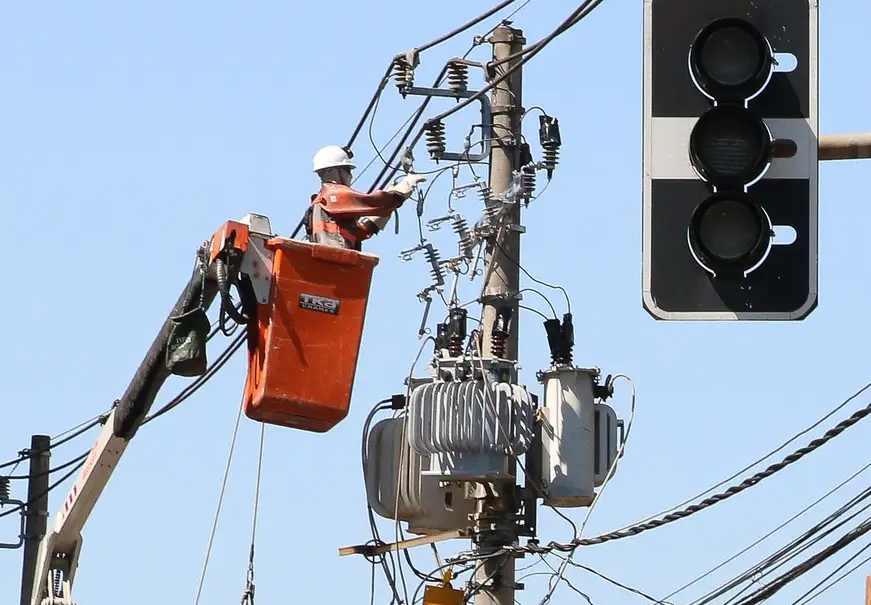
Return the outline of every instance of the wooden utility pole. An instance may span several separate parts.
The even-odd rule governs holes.
[[[40,542],[47,532],[50,453],[50,437],[43,435],[32,435],[29,453],[28,493],[25,508],[25,528],[20,605],[30,605],[35,572]]]
[[[492,336],[494,329],[505,330],[505,349],[501,357],[511,360],[518,360],[518,301],[521,221],[520,200],[517,200],[509,216],[504,220],[501,234],[497,233],[499,246],[491,244],[485,257],[487,281],[484,286],[482,352],[485,357],[492,355]],[[493,89],[491,99],[493,116],[489,184],[494,199],[510,188],[514,171],[518,169],[521,137],[522,95],[522,69],[518,69]],[[482,532],[475,537],[478,554],[486,555],[516,541],[515,509],[515,478],[477,487],[476,527]],[[515,592],[515,555],[509,554],[486,559],[479,564],[475,577],[479,589],[475,598],[476,605],[513,605]],[[522,50],[525,40],[521,31],[511,27],[507,21],[492,33],[493,61],[499,61]],[[518,62],[519,58],[496,66],[491,76],[497,79]]]

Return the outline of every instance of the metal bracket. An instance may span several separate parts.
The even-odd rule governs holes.
[[[26,533],[25,522],[26,519],[25,510],[26,503],[20,500],[4,499],[2,503],[4,505],[9,504],[20,507],[19,516],[20,514],[20,523],[19,534],[17,543],[8,543],[0,542],[0,549],[10,549],[12,550],[17,549],[23,546]]]
[[[492,134],[492,114],[490,101],[485,94],[476,99],[481,103],[481,123],[483,150],[480,154],[472,154],[468,151],[462,153],[450,152],[439,153],[434,159],[452,161],[473,162],[477,163],[487,160],[490,154]],[[405,91],[407,95],[450,98],[458,99],[463,98],[467,99],[477,95],[478,91],[459,91],[436,88],[420,87],[410,87]]]

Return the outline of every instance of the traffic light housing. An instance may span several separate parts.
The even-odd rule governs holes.
[[[644,88],[643,305],[654,318],[666,320],[801,320],[811,313],[817,304],[818,208],[818,37],[817,0],[645,0]]]

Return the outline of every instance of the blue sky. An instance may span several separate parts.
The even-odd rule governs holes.
[[[3,459],[13,458],[35,432],[54,435],[106,409],[121,395],[189,274],[195,248],[224,221],[254,211],[271,217],[275,230],[289,235],[317,185],[310,158],[321,145],[345,142],[391,56],[437,36],[490,6],[493,0],[449,0],[413,10],[407,2],[354,3],[198,2],[101,3],[84,1],[71,5],[9,4],[0,15],[0,126],[0,197],[6,218],[7,284],[0,311],[6,320],[0,393],[6,411],[0,424]],[[865,314],[871,289],[864,270],[867,170],[859,161],[821,166],[821,305],[806,322],[762,325],[656,323],[641,308],[641,124],[642,4],[606,0],[588,19],[540,53],[524,71],[524,105],[540,105],[560,119],[564,146],[553,184],[524,214],[523,265],[538,278],[565,285],[573,299],[577,363],[632,375],[638,387],[638,414],[625,458],[587,529],[599,534],[671,506],[728,476],[815,420],[868,381]],[[404,207],[399,238],[389,229],[367,247],[383,258],[376,275],[351,415],[329,435],[310,434],[268,428],[256,568],[259,604],[288,598],[363,604],[368,598],[369,566],[362,558],[338,558],[336,548],[368,540],[359,455],[359,431],[371,403],[399,391],[417,348],[421,307],[414,296],[429,280],[422,261],[399,264],[397,252],[417,243],[412,210]],[[138,433],[88,524],[74,598],[84,605],[194,601],[244,377],[244,360],[239,356],[189,402]],[[659,598],[736,552],[863,466],[869,428],[860,424],[806,460],[733,500],[665,529],[581,551],[578,561]],[[871,91],[850,60],[871,16],[868,2],[844,1],[825,5],[821,12],[821,132],[854,132],[870,129],[863,113]],[[244,585],[259,427],[248,420],[243,424],[201,603],[239,600]],[[683,603],[777,548],[863,486],[860,478],[816,513],[676,601]],[[549,32],[570,10],[568,4],[533,0],[514,20],[532,42]],[[539,317],[522,317],[522,359],[528,384],[549,359]],[[384,143],[415,105],[388,86],[372,132]],[[567,576],[597,603],[644,601],[578,569]],[[0,603],[17,602],[21,551],[0,551]],[[445,60],[467,50],[470,34],[424,54],[417,81],[431,81]],[[830,602],[862,599],[864,580],[859,572],[820,598]],[[567,526],[545,510],[540,527],[542,540],[569,538]],[[89,449],[94,432],[54,452],[55,465]],[[435,186],[427,217],[443,213],[449,180]],[[462,115],[448,125],[449,143],[460,144],[471,115]],[[530,579],[520,602],[539,602],[541,576]],[[365,133],[354,147],[362,166],[373,155]],[[777,599],[788,604],[813,584],[812,576]],[[13,538],[16,526],[0,519],[0,541]],[[613,402],[624,417],[629,396],[624,387]],[[168,400],[184,383],[173,379],[157,402]],[[577,602],[578,597],[563,586],[553,602]],[[416,556],[422,567],[433,568],[432,555],[424,548]],[[66,492],[58,490],[50,499],[53,512]],[[560,313],[565,305],[557,292],[552,298]],[[417,168],[428,168],[421,148]]]

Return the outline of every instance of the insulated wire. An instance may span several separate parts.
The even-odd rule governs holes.
[[[623,456],[634,422],[636,407],[636,391],[635,384],[629,376],[624,374],[618,374],[612,377],[612,384],[622,378],[628,382],[631,390],[630,415],[626,427],[626,432],[615,457],[604,479],[601,487],[596,493],[588,509],[583,521],[574,538],[575,542],[579,541],[601,497],[614,474],[619,461]],[[548,591],[544,598],[540,601],[540,605],[544,605],[549,602],[559,583],[563,579],[567,568],[572,562],[576,551],[574,548],[563,561],[555,575],[556,582],[551,581]]]
[[[392,162],[398,154],[405,142],[410,136],[417,123],[431,100],[428,96],[421,103],[416,111],[411,117],[412,122],[408,126],[406,131],[402,138],[395,148],[389,161]],[[461,58],[466,59],[472,51],[480,45],[483,40],[499,27],[499,25],[512,17],[529,4],[532,0],[528,0],[518,7],[499,23],[490,28],[487,32],[474,41]],[[379,182],[388,183],[395,173],[395,170],[390,174],[385,177],[387,170],[385,167],[377,177],[369,189],[370,194],[378,186]],[[439,87],[442,83],[443,79],[448,71],[446,65],[434,82],[433,87]],[[422,130],[415,138],[411,148],[416,144],[422,134]],[[387,185],[381,184],[382,188]]]
[[[414,49],[414,53],[421,53],[447,41],[471,28],[517,0],[504,0],[499,4],[469,21],[449,32],[421,46]],[[367,107],[354,130],[345,147],[350,149],[358,136],[369,115],[373,110],[385,87],[389,80],[396,59],[404,55],[400,54],[395,56],[389,65]]]
[[[836,568],[828,575],[817,583],[800,597],[793,602],[793,605],[797,605],[801,600],[807,597],[831,578],[866,551],[871,547],[871,543],[868,543],[858,551]]]
[[[808,512],[841,489],[871,467],[870,462],[812,503],[734,555],[693,580],[687,583],[660,599],[664,601],[684,591],[736,559],[750,550],[779,531]]]
[[[860,509],[831,527],[826,528],[847,512],[871,496],[871,487],[868,487],[832,513],[786,545],[740,574],[699,598],[693,601],[690,605],[704,605],[736,588],[743,582],[753,579],[754,583],[760,581],[765,577],[797,557],[805,551],[826,538],[870,508],[871,504],[867,504]],[[749,584],[728,600],[732,603],[753,586]]]
[[[743,600],[738,602],[741,605],[756,605],[769,598],[778,592],[785,586],[848,546],[856,540],[871,531],[871,518],[868,518],[861,524],[840,538],[834,543],[810,557],[787,572],[783,574],[770,583],[760,588]]]
[[[52,437],[50,445],[47,452],[74,439],[100,424],[104,423],[111,411],[112,408]],[[28,460],[29,456],[25,454],[21,454],[19,458],[0,464],[0,469],[16,466],[22,462]],[[213,338],[218,331],[217,321],[211,325],[211,331],[206,339],[207,342]]]
[[[655,529],[690,516],[721,502],[756,485],[763,480],[773,475],[820,448],[852,426],[871,414],[871,402],[864,408],[859,410],[827,431],[823,436],[812,441],[806,446],[799,449],[761,471],[745,479],[739,484],[731,486],[726,490],[709,497],[702,501],[674,513],[639,524],[590,538],[574,541],[568,544],[562,544],[552,541],[546,546],[530,545],[524,548],[530,552],[547,552],[554,550],[570,552],[577,546],[595,545],[640,534],[645,531]]]
[[[600,4],[602,0],[586,0],[557,29],[534,45],[533,49],[517,63],[472,96],[457,104],[450,109],[427,121],[414,137],[410,146],[412,149],[419,141],[429,124],[442,120],[479,99],[485,94],[504,81],[557,37],[578,23],[590,12]],[[396,147],[389,161],[393,161],[408,138],[412,130],[430,101],[430,97],[426,97],[414,115],[414,119],[402,139]],[[382,182],[381,188],[385,187],[396,171],[386,176],[387,170],[383,169],[369,190],[370,193],[378,187],[378,182]],[[434,87],[438,87],[447,71],[447,64],[436,79]]]
[[[516,71],[528,62],[555,39],[573,27],[602,2],[602,0],[586,0],[579,7],[575,9],[563,23],[537,43],[515,64],[476,93],[427,121],[427,124],[441,121],[473,103],[510,77]]]
[[[85,463],[85,459],[81,459],[81,461],[68,472],[54,483],[48,486],[48,488],[27,501],[23,506],[19,505],[4,512],[0,513],[0,518],[19,512],[22,508],[30,506],[49,493],[75,474]]]
[[[225,493],[239,429],[243,407],[243,403],[241,401],[238,409],[223,477],[219,494],[217,506],[209,539],[204,562],[199,582],[195,600],[195,605],[199,603],[210,559],[212,549]]]
[[[871,556],[864,559],[823,588],[797,605],[806,605],[806,604],[811,602],[834,586],[838,584],[847,577],[866,564],[871,560]],[[797,602],[793,604],[794,605],[798,603]]]
[[[821,418],[793,436],[776,448],[718,483],[695,495],[669,508],[632,523],[616,529],[609,533],[621,532],[648,522],[677,510],[697,500],[734,480],[754,467],[777,454],[801,437],[808,434],[860,396],[871,387],[870,381]]]
[[[540,46],[544,40],[541,40],[525,48],[502,59],[491,62],[490,66],[498,66],[521,57],[534,50]],[[559,32],[562,33],[575,24],[581,19],[591,12],[603,1],[601,0],[593,0],[593,4],[586,11],[583,15],[581,15],[567,25],[564,23],[561,27],[565,26],[566,27]],[[544,113],[539,107],[538,109]]]
[[[364,422],[361,444],[361,458],[365,486],[368,480],[368,438],[372,421],[378,412],[390,410],[389,399],[385,399],[377,403],[369,413]],[[380,562],[386,578],[393,593],[393,602],[403,603],[403,599],[399,594],[396,584],[396,564],[393,551],[372,556]],[[369,503],[367,494],[367,511],[373,540],[377,546],[382,543],[372,507]],[[375,562],[368,559],[374,569]],[[391,561],[389,567],[387,561],[388,556]],[[405,601],[409,600],[406,595]]]

